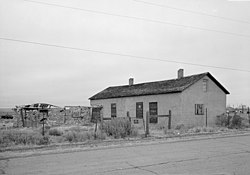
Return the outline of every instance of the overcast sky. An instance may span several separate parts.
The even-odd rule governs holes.
[[[161,5],[159,6],[131,0],[36,0],[42,2],[75,8],[66,8],[21,0],[0,0],[0,107],[12,107],[19,105],[43,102],[61,106],[70,105],[82,105],[89,106],[88,98],[109,86],[123,85],[128,84],[129,77],[134,77],[136,83],[164,80],[176,78],[178,69],[183,67],[185,76],[205,72],[209,72],[231,93],[227,97],[227,104],[234,105],[246,104],[250,107],[250,1],[204,0],[143,0],[143,1]],[[239,71],[189,65],[185,64],[143,59],[63,48],[27,43],[21,41],[26,41],[99,51],[181,62],[239,69],[249,71]],[[120,16],[102,14],[98,12],[103,12]],[[200,14],[208,14],[221,17],[215,17]],[[6,39],[20,40],[21,42],[11,41]],[[127,18],[121,16],[131,16],[136,18]],[[149,20],[141,20],[137,18],[141,18]]]

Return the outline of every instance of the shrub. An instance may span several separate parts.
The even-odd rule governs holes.
[[[97,131],[96,133],[93,131],[83,131],[79,132],[73,131],[69,131],[65,133],[64,132],[63,136],[65,139],[65,141],[72,142],[82,142],[88,140],[99,139],[104,140],[102,139],[106,139],[106,133],[102,133],[101,131]]]
[[[154,127],[155,129],[160,130],[165,130],[163,129],[168,128],[168,121],[164,120],[159,122],[158,120],[158,123],[153,125]],[[155,125],[156,126],[154,126],[154,125]]]
[[[136,134],[135,128],[131,127],[131,123],[128,119],[120,118],[115,118],[110,121],[105,121],[101,129],[102,130],[109,136],[113,136],[115,138],[124,138],[128,136],[131,136],[132,134]],[[138,135],[138,132],[137,133]]]
[[[165,135],[167,135],[171,137],[172,136],[179,135],[180,133],[179,132],[172,129],[170,129],[170,130],[166,128],[163,130]]]
[[[203,127],[197,126],[199,127],[194,127],[189,129],[188,132],[189,133],[199,133],[206,132],[204,133],[211,132],[215,132],[215,128],[209,127]]]
[[[192,128],[191,128],[187,131],[190,133],[199,133],[203,130],[202,127],[198,127],[200,126]]]
[[[242,127],[242,119],[243,121],[242,117],[241,117],[238,115],[234,115],[232,119],[232,121],[229,127],[232,128],[237,128],[235,129],[240,128]]]
[[[222,126],[232,128],[230,129],[235,128],[236,128],[236,129],[244,126],[246,125],[242,125],[243,118],[241,116],[237,115],[232,116],[228,116],[224,114],[223,114],[219,116],[217,116],[216,124],[219,126]]]
[[[187,132],[188,129],[186,128],[184,124],[178,124],[175,129],[176,130],[178,130],[178,133],[183,133]]]
[[[95,135],[95,139],[99,139],[102,140],[106,139],[107,135],[107,134],[99,130],[95,133],[93,132],[94,137]]]
[[[184,124],[178,124],[175,128],[176,130],[180,130],[185,128]]]
[[[202,130],[204,132],[215,132],[215,128],[209,127],[203,127]]]
[[[216,125],[219,126],[223,126],[226,127],[224,126],[229,126],[230,120],[231,120],[231,116],[227,116],[226,114],[220,114],[222,115],[218,115],[216,119]]]
[[[0,145],[4,147],[14,145],[36,145],[49,144],[49,137],[47,136],[43,136],[38,132],[36,132],[28,130],[7,130],[5,131],[0,131]]]
[[[50,131],[50,126],[45,125],[44,127],[44,131],[45,135],[48,134],[49,129]],[[42,126],[38,128],[37,128],[39,133],[42,134],[43,134],[43,126]]]
[[[84,131],[88,131],[88,129],[78,126],[72,126],[74,127],[71,127],[70,126],[69,131],[80,132]]]
[[[247,118],[243,118],[241,124],[242,127],[244,128],[248,128],[250,126],[249,119]]]
[[[64,135],[66,141],[73,142],[80,142],[85,141],[89,139],[91,139],[91,135],[87,132],[82,132],[68,131],[70,132],[66,132]]]
[[[56,128],[51,128],[53,129],[50,129],[48,133],[50,134],[48,135],[56,136],[60,136],[64,133],[62,131]]]

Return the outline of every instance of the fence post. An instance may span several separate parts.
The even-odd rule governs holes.
[[[20,114],[21,112],[21,117],[23,125],[24,128],[25,126],[25,125],[23,113],[23,109],[21,109]]]
[[[207,126],[207,107],[206,109],[206,128]]]
[[[145,136],[146,138],[149,134],[149,113],[147,110],[146,114],[146,118],[145,122],[146,120],[145,127]]]
[[[127,111],[127,116],[130,122],[132,122],[130,116],[129,111]]]
[[[42,122],[43,126],[42,134],[44,137],[45,132],[44,121],[44,111],[43,114],[43,120],[42,118],[43,122],[42,120],[43,124]]]
[[[103,125],[103,108],[101,108],[100,112],[100,116],[101,124],[100,125],[102,131]]]
[[[169,110],[169,116],[168,129],[171,129],[171,110]]]
[[[98,118],[96,117],[95,129],[95,133],[94,138],[96,139],[97,136],[96,135],[98,122]]]
[[[248,111],[247,111],[249,122],[250,125],[250,108],[248,106]]]

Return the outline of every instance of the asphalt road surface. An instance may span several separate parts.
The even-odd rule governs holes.
[[[214,175],[250,175],[250,136],[239,136],[237,137],[232,137],[216,139],[200,140],[170,143],[157,143],[144,145],[95,150],[56,154],[44,155],[0,160],[0,174],[21,175],[44,175],[48,174],[55,175],[59,174],[64,175],[70,175],[81,174],[86,175],[90,174],[105,175],[136,174],[151,175],[156,174],[203,175],[213,174]]]

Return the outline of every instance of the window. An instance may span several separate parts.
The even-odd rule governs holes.
[[[195,104],[195,115],[204,115],[204,105],[202,104]]]
[[[158,115],[158,113],[157,102],[150,102],[149,105],[149,113],[150,117],[149,122],[152,123],[158,123],[158,117],[157,117],[153,115]]]
[[[150,102],[149,105],[149,114],[152,115],[158,115],[157,102]]]
[[[207,92],[207,87],[208,89],[207,85],[208,87],[208,80],[207,79],[203,79],[203,91],[206,92]]]
[[[112,118],[117,117],[116,104],[117,103],[112,103],[111,106],[111,116]]]

